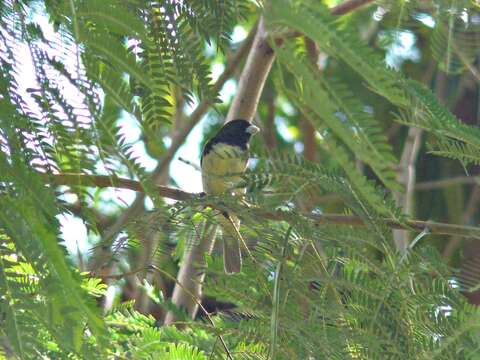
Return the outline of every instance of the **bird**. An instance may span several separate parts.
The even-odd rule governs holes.
[[[231,190],[241,181],[241,174],[246,170],[248,163],[248,154],[251,137],[259,131],[258,127],[243,119],[235,119],[224,124],[222,128],[210,139],[204,145],[200,161],[204,194],[211,195],[231,194],[240,195],[245,193],[245,189],[239,189]],[[224,267],[225,273],[229,274],[240,273],[242,264],[240,246],[243,241],[239,232],[240,220],[235,216],[226,212],[222,212],[216,216],[222,233]]]

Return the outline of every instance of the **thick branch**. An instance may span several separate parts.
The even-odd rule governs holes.
[[[174,155],[195,125],[199,122],[208,109],[214,102],[214,98],[208,98],[201,102],[190,116],[188,121],[173,134],[173,140],[168,152],[158,166],[154,173],[163,173],[167,168]],[[220,91],[227,80],[231,77],[251,46],[254,38],[256,28],[256,25],[250,32],[244,42],[230,62],[228,63],[226,68],[215,84],[212,88],[212,92],[216,94]]]
[[[127,189],[139,192],[145,192],[140,182],[128,179],[115,177],[99,175],[73,174],[65,173],[61,174],[49,175],[57,185],[78,185],[100,187],[100,188],[113,187]],[[451,178],[429,181],[420,182],[414,185],[415,191],[423,191],[439,189],[459,185],[479,185],[480,181],[480,176],[459,176]],[[157,185],[156,190],[160,196],[180,201],[189,200],[199,194],[194,194],[170,187]],[[333,194],[322,196],[323,201],[328,200],[337,200],[338,196]]]
[[[254,40],[238,85],[237,94],[233,100],[226,119],[226,122],[239,118],[250,121],[254,118],[262,91],[274,60],[275,55],[273,50],[268,43],[267,39],[267,35],[263,18],[261,18],[259,22],[257,33]]]

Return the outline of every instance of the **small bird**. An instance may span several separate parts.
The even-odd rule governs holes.
[[[226,123],[213,138],[206,143],[202,151],[201,162],[203,188],[205,193],[211,195],[218,195],[226,193],[230,191],[235,194],[241,194],[245,193],[245,189],[231,189],[240,182],[241,178],[239,174],[243,173],[247,167],[249,143],[251,136],[258,132],[259,128],[245,120],[241,119],[237,119]],[[240,220],[236,217],[225,212],[217,216],[222,233],[223,244],[224,269],[227,274],[238,273],[241,269],[242,262],[240,248],[241,236],[239,232]]]

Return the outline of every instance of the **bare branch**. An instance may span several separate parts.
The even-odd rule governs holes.
[[[90,186],[104,188],[111,187],[127,189],[143,193],[144,190],[140,182],[134,180],[122,178],[100,175],[75,174],[66,173],[58,174],[48,175],[57,185],[75,185]],[[439,189],[459,185],[480,185],[480,176],[459,176],[451,178],[429,181],[420,182],[414,185],[415,191],[423,191]],[[183,201],[192,199],[201,194],[190,193],[179,189],[158,185],[155,188],[160,196],[176,200]],[[335,194],[330,194],[321,197],[319,201],[323,202],[331,200],[338,200],[339,196]],[[80,210],[72,205],[72,211],[78,215]],[[107,222],[107,219],[102,218],[100,222]]]
[[[430,233],[441,235],[455,235],[480,240],[480,228],[476,227],[459,225],[416,220],[407,220],[404,225],[392,219],[383,219],[386,225],[394,229],[401,229],[413,231],[421,231],[428,229]],[[301,214],[316,222],[316,225],[331,224],[357,226],[364,226],[366,225],[363,219],[357,216],[352,215],[334,214],[325,214],[321,215],[311,214]],[[271,220],[283,221],[290,222],[294,221],[291,215],[280,212],[267,212],[252,210],[255,214],[255,216]]]
[[[273,150],[277,145],[276,133],[274,119],[275,121],[275,94],[271,90],[264,95],[267,106],[267,114],[263,125],[260,118],[257,113],[256,119],[257,125],[261,125],[261,134],[264,138],[265,144],[268,150]]]
[[[304,149],[303,153],[306,160],[314,162],[317,154],[316,137],[315,139],[316,130],[314,126],[308,117],[302,115],[300,122],[300,128],[302,132],[304,140]],[[305,45],[309,60],[318,70],[319,72],[323,72],[318,65],[318,61],[320,54],[319,48],[314,41],[307,37],[305,37]]]
[[[186,311],[192,319],[195,318],[198,308],[198,303],[197,299],[201,299],[203,284],[205,277],[207,264],[205,259],[205,255],[210,254],[212,250],[215,239],[217,229],[216,225],[204,221],[202,225],[202,230],[198,232],[197,236],[198,242],[188,247],[183,256],[177,276],[176,284],[174,288],[171,301],[178,307]],[[165,326],[175,323],[176,319],[174,313],[168,312],[164,321]]]

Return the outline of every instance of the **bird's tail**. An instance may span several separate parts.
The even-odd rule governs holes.
[[[224,269],[227,274],[240,273],[242,265],[242,260],[240,246],[244,242],[239,231],[240,220],[236,217],[226,213],[218,217],[222,233],[223,245]]]

